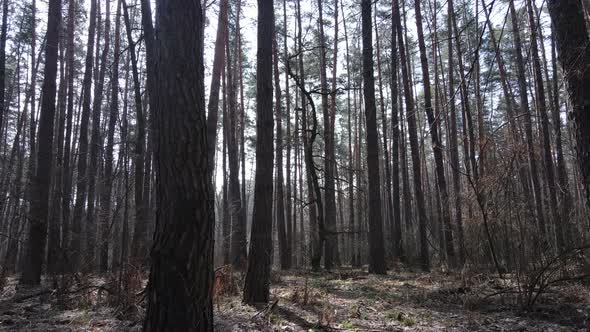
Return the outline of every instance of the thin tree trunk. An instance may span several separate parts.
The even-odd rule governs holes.
[[[114,179],[113,167],[114,134],[118,115],[119,101],[119,82],[120,44],[120,26],[121,2],[118,0],[115,22],[113,60],[111,75],[111,99],[109,109],[109,115],[107,137],[107,143],[105,151],[104,181],[105,181],[100,200],[101,212],[101,235],[100,260],[100,271],[104,273],[108,270],[108,255],[110,236],[110,230],[109,221],[111,217],[111,196]]]
[[[221,72],[223,69],[225,61],[225,47],[228,24],[228,0],[221,0],[219,6],[220,6],[215,47],[209,98],[207,120],[207,127],[211,129],[208,132],[208,144],[209,166],[212,171],[214,167],[215,153],[217,148],[216,144],[217,136],[219,93]]]
[[[292,217],[292,211],[291,166],[291,150],[292,146],[291,119],[291,99],[289,85],[289,78],[287,70],[285,70],[285,99],[287,128],[286,129],[286,204],[285,211],[286,215],[287,241],[287,246],[292,266],[293,250],[295,242],[295,223]],[[283,0],[283,23],[284,37],[283,41],[284,61],[288,61],[288,39],[287,12],[287,7],[286,0]]]
[[[94,42],[96,30],[96,14],[97,0],[91,0],[90,19],[84,77],[83,82],[83,89],[82,112],[80,126],[78,153],[78,173],[76,193],[76,200],[74,208],[72,231],[73,231],[71,242],[72,257],[71,262],[74,269],[81,265],[81,234],[84,211],[87,195],[87,186],[88,180],[87,176],[88,156],[88,127],[91,108],[91,98],[92,74],[94,50]]]
[[[418,213],[418,223],[420,239],[420,258],[421,268],[425,271],[430,270],[430,260],[429,256],[426,230],[427,218],[426,214],[424,196],[422,188],[422,175],[420,157],[420,151],[418,143],[416,120],[414,101],[410,87],[409,71],[407,65],[406,47],[403,43],[401,22],[397,18],[397,29],[399,46],[402,65],[402,70],[406,107],[412,162],[414,177],[414,192],[416,197],[416,201]],[[399,19],[399,9],[398,0],[394,0],[394,8],[393,15]]]
[[[534,148],[532,129],[532,123],[527,92],[526,76],[524,64],[522,46],[519,27],[518,16],[514,4],[514,0],[510,0],[509,4],[510,8],[513,29],[515,50],[518,81],[519,87],[521,112],[523,115],[525,126],[525,134],[531,175],[530,175],[533,185],[533,191],[536,210],[537,226],[543,239],[546,239],[546,230],[545,219],[543,211],[541,192],[541,187],[539,181],[539,173]]]
[[[385,191],[385,196],[386,202],[385,207],[386,223],[389,227],[391,236],[390,241],[394,244],[394,215],[392,199],[391,176],[391,172],[389,154],[387,135],[388,132],[387,127],[387,119],[385,107],[382,76],[381,53],[381,44],[377,22],[377,6],[375,2],[375,12],[374,16],[375,22],[376,49],[377,67],[377,74],[379,90],[379,101],[382,120],[383,151],[384,155]],[[392,256],[394,251],[392,246]]]
[[[123,16],[126,28],[126,32],[128,44],[128,49],[130,56],[133,82],[134,100],[134,104],[136,112],[136,132],[134,170],[135,223],[130,253],[131,257],[131,263],[137,266],[142,266],[145,262],[147,255],[147,230],[146,211],[147,205],[143,195],[145,155],[145,121],[141,97],[138,63],[135,51],[135,44],[132,38],[131,23],[128,8],[125,1],[123,0]]]
[[[104,85],[107,58],[110,46],[110,4],[107,0],[107,4],[104,38],[104,47],[101,58],[101,63],[94,91],[94,100],[92,116],[91,144],[90,147],[90,163],[91,167],[88,170],[88,184],[87,225],[86,231],[87,245],[87,262],[89,271],[94,271],[95,267],[96,239],[96,220],[95,211],[96,182],[97,180],[96,176],[99,154],[99,150],[102,144],[102,140],[100,136],[100,120],[101,116]]]
[[[392,196],[393,224],[391,228],[392,249],[393,257],[402,260],[403,255],[403,249],[401,229],[401,206],[399,170],[400,170],[399,143],[400,138],[399,123],[398,96],[399,92],[398,85],[398,76],[399,58],[398,60],[397,30],[394,16],[392,14],[392,26],[395,27],[391,29],[391,47],[392,51],[391,60],[391,98],[392,114],[391,118],[392,136],[392,147],[391,151],[392,161],[392,185],[393,189]],[[395,5],[392,1],[392,13]]]
[[[416,21],[419,47],[420,51],[421,67],[423,77],[425,109],[430,128],[430,133],[435,161],[435,166],[437,185],[441,201],[442,215],[444,231],[445,247],[447,258],[451,265],[455,265],[455,252],[453,244],[453,237],[449,205],[450,201],[448,195],[444,166],[442,145],[439,140],[438,125],[438,120],[434,115],[433,111],[429,70],[426,49],[422,24],[422,18],[420,4],[420,0],[415,0]]]
[[[287,229],[285,222],[284,186],[283,169],[283,145],[282,122],[282,112],[281,97],[280,80],[278,64],[279,63],[278,54],[277,33],[276,26],[273,35],[273,59],[274,57],[273,73],[275,89],[275,107],[276,129],[276,186],[276,208],[275,206],[280,260],[280,265],[281,269],[286,270],[290,268],[291,264],[290,253],[288,248]]]

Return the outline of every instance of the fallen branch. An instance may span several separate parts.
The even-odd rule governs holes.
[[[278,299],[273,302],[268,304],[265,308],[261,310],[252,317],[251,316],[250,321],[254,320],[257,317],[261,314],[263,313],[267,314],[266,313],[271,311],[275,308],[278,303]]]

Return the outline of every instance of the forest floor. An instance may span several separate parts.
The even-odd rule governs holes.
[[[234,293],[217,296],[215,300],[215,331],[222,331],[590,331],[590,286],[577,282],[558,285],[550,288],[538,298],[534,306],[526,310],[517,304],[518,295],[514,291],[516,282],[483,274],[464,275],[433,272],[427,274],[407,271],[391,273],[386,276],[374,276],[358,270],[346,270],[317,274],[306,271],[282,273],[272,271],[271,303],[255,307],[243,305],[237,286],[241,284],[241,276],[236,273],[222,281],[227,284],[217,286]],[[86,285],[60,295],[53,291],[44,290],[16,291],[16,280],[9,278],[0,296],[0,331],[140,331],[144,305],[140,291],[128,307],[109,305],[108,283],[101,278],[87,278]]]

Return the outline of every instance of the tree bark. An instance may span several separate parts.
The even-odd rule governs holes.
[[[87,195],[87,188],[88,180],[87,176],[88,156],[88,128],[91,106],[91,98],[92,74],[96,26],[96,14],[97,0],[91,0],[90,17],[86,58],[85,61],[85,69],[83,83],[83,87],[82,114],[80,120],[78,154],[78,175],[76,189],[76,201],[74,207],[71,244],[72,257],[71,262],[74,269],[81,265],[81,237],[82,223]]]
[[[543,81],[543,76],[540,61],[537,40],[537,25],[535,21],[536,15],[534,14],[533,7],[531,0],[527,0],[527,7],[530,27],[531,39],[531,52],[533,64],[533,68],[536,84],[535,83],[538,111],[540,116],[542,141],[545,171],[546,172],[550,203],[552,220],[556,228],[558,243],[563,243],[562,232],[562,228],[560,224],[559,213],[560,210],[557,201],[555,176],[553,162],[553,155],[550,144],[550,136],[549,121],[545,96],[545,89]]]
[[[111,75],[111,97],[109,109],[109,114],[107,136],[107,144],[105,150],[104,165],[104,186],[100,196],[101,216],[101,242],[99,262],[100,262],[99,269],[103,273],[108,271],[108,251],[110,239],[110,227],[109,222],[111,214],[111,196],[114,179],[113,168],[114,134],[118,115],[119,101],[119,74],[120,52],[120,26],[121,2],[117,1],[117,9],[115,19],[113,61]]]
[[[320,245],[320,250],[324,250],[324,267],[328,270],[332,269],[334,265],[335,251],[337,244],[337,239],[335,235],[336,219],[335,190],[333,158],[334,158],[333,147],[332,121],[331,119],[328,101],[328,92],[326,66],[326,44],[324,32],[323,11],[322,5],[323,1],[318,0],[319,26],[319,47],[320,55],[319,59],[320,87],[322,111],[323,115],[324,143],[324,221],[326,232],[325,248]]]
[[[443,153],[438,131],[438,120],[434,115],[432,103],[431,89],[428,62],[424,37],[420,4],[420,0],[415,0],[416,23],[417,27],[418,39],[424,88],[424,95],[425,109],[430,128],[430,133],[435,161],[435,166],[437,185],[441,200],[442,216],[443,222],[446,254],[448,260],[451,265],[455,265],[455,252],[453,244],[453,237],[449,204],[449,199],[444,168]]]
[[[401,22],[397,18],[397,29],[399,46],[402,65],[402,72],[406,105],[406,110],[408,125],[408,130],[410,141],[411,154],[414,177],[414,191],[416,198],[416,205],[418,212],[418,222],[420,241],[420,258],[421,268],[425,271],[430,270],[430,260],[427,239],[426,227],[427,221],[425,206],[424,195],[422,187],[422,174],[420,158],[420,151],[418,141],[417,132],[416,117],[412,92],[410,86],[409,72],[405,46],[403,42]],[[393,15],[399,19],[399,4],[398,0],[394,0],[394,10]],[[409,210],[405,213],[411,213]]]
[[[567,89],[572,108],[570,116],[574,123],[578,160],[586,193],[586,204],[590,207],[590,89],[590,71],[586,68],[590,63],[590,50],[587,46],[590,39],[586,25],[581,2],[577,0],[549,0],[548,6],[552,21],[555,29],[558,55],[559,60],[564,72],[565,79],[567,83]]]
[[[522,46],[519,27],[518,16],[514,4],[514,0],[509,1],[513,29],[517,71],[520,99],[520,109],[524,117],[525,133],[531,175],[536,211],[537,226],[541,236],[544,240],[546,237],[546,229],[545,220],[542,203],[541,190],[541,186],[539,180],[539,173],[534,148],[531,117],[528,99],[526,78],[526,74],[524,64]]]
[[[380,274],[386,274],[385,253],[383,239],[380,180],[379,167],[379,159],[376,114],[373,59],[371,0],[363,0],[361,5],[362,13],[363,73],[363,77],[364,83],[363,87],[365,107],[367,147],[367,159],[369,182],[368,192],[369,196],[369,245],[370,249],[369,266],[369,272]]]
[[[40,143],[39,152],[36,157],[38,166],[33,181],[33,199],[31,203],[31,214],[27,252],[27,262],[19,283],[25,285],[39,285],[42,270],[48,220],[49,216],[49,193],[51,186],[52,160],[52,151],[55,108],[59,31],[61,23],[61,0],[50,0],[48,6],[49,17],[48,15],[47,40],[45,47],[45,60],[44,79],[42,87],[42,102],[39,133]]]
[[[391,54],[391,102],[392,108],[391,112],[392,142],[391,156],[392,166],[391,175],[392,173],[392,193],[393,227],[391,228],[392,252],[394,257],[401,260],[403,256],[403,249],[401,232],[401,205],[399,169],[400,171],[399,144],[400,135],[399,132],[399,122],[398,97],[399,93],[398,84],[398,69],[399,65],[397,39],[397,29],[394,15],[392,15],[391,44],[392,53]],[[393,14],[395,5],[392,1],[392,12]]]
[[[179,1],[157,0],[158,35],[156,41],[158,96],[154,119],[156,126],[155,152],[157,177],[156,184],[158,203],[154,244],[151,252],[152,264],[147,291],[147,310],[143,331],[181,330],[186,331],[213,331],[213,317],[211,293],[213,278],[213,256],[214,202],[210,170],[208,165],[207,131],[205,113],[204,73],[203,56],[203,19],[200,1]]]
[[[286,270],[290,268],[291,262],[287,236],[287,227],[285,223],[284,181],[283,172],[283,145],[282,122],[282,112],[281,97],[280,80],[278,64],[279,63],[278,54],[277,33],[276,26],[273,35],[273,56],[274,60],[273,73],[275,88],[275,107],[276,129],[276,186],[276,205],[275,209],[276,213],[276,220],[278,235],[279,248],[280,266],[282,270]]]
[[[213,64],[209,98],[207,120],[207,127],[212,129],[208,131],[208,144],[209,166],[213,171],[215,158],[217,134],[220,82],[221,72],[223,69],[225,61],[225,49],[226,37],[228,26],[228,0],[221,0],[219,6],[219,14]]]
[[[272,215],[273,181],[273,131],[274,127],[272,101],[273,94],[272,79],[272,48],[274,25],[274,9],[272,0],[258,0],[258,11],[257,36],[258,40],[257,69],[256,79],[257,83],[256,98],[257,104],[256,108],[257,116],[256,165],[253,215],[248,266],[244,284],[244,290],[243,301],[248,304],[268,302],[269,298],[270,278],[272,251]]]

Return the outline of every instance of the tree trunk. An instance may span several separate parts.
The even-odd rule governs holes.
[[[120,26],[121,2],[118,1],[115,19],[114,46],[113,61],[111,75],[111,98],[109,110],[109,115],[107,135],[107,143],[105,151],[104,165],[104,181],[105,181],[100,200],[101,212],[101,235],[100,260],[99,258],[100,266],[99,270],[104,273],[108,271],[108,251],[111,232],[109,222],[111,214],[111,196],[114,178],[113,169],[113,160],[114,140],[115,126],[117,121],[119,104],[119,74],[120,52]]]
[[[0,32],[0,137],[2,137],[3,129],[4,125],[5,101],[5,92],[6,70],[6,45],[7,35],[8,19],[7,21],[8,13],[8,8],[9,0],[3,1],[2,14],[2,26]],[[32,52],[34,60],[35,51],[33,48]],[[30,99],[34,101],[34,96]],[[33,24],[33,31],[34,29],[34,22]]]
[[[453,237],[449,204],[450,203],[448,195],[444,166],[442,146],[443,146],[439,140],[438,125],[438,120],[434,115],[433,111],[429,70],[426,49],[422,24],[422,18],[420,4],[420,0],[415,0],[416,23],[417,27],[418,39],[424,88],[424,105],[430,128],[430,133],[435,161],[435,166],[437,185],[441,200],[442,216],[443,222],[446,254],[448,260],[451,265],[455,265],[455,252],[453,244]]]
[[[221,72],[223,69],[225,61],[225,49],[226,37],[228,26],[228,0],[221,0],[220,5],[216,39],[215,45],[213,66],[209,97],[207,121],[207,127],[211,129],[208,132],[208,144],[209,166],[213,172],[215,160],[214,156],[217,148],[216,144],[217,136],[219,93]]]
[[[392,135],[392,147],[391,151],[392,167],[392,194],[393,226],[391,229],[392,251],[394,257],[401,260],[403,256],[403,249],[401,231],[401,206],[399,170],[400,170],[399,145],[399,122],[398,118],[399,114],[398,105],[398,67],[399,65],[397,39],[397,30],[394,16],[392,14],[392,26],[395,27],[391,29],[391,47],[392,51],[391,58],[391,97],[392,115],[391,119]],[[392,1],[392,13],[395,5]]]
[[[292,209],[291,170],[291,150],[292,146],[291,127],[291,99],[289,85],[289,78],[287,70],[285,70],[285,84],[286,116],[287,125],[286,134],[286,205],[285,210],[286,214],[287,240],[287,246],[291,261],[290,265],[293,265],[292,261],[293,257],[293,250],[295,242],[295,223],[292,217]],[[285,62],[288,58],[288,37],[287,14],[286,0],[283,0],[283,16],[284,42],[283,48]]]
[[[135,210],[135,224],[130,252],[131,263],[139,267],[143,265],[147,256],[147,230],[146,211],[147,205],[143,195],[144,176],[145,154],[145,121],[141,97],[138,64],[135,51],[135,44],[132,37],[131,23],[128,8],[125,1],[123,0],[123,13],[125,25],[132,70],[134,98],[134,104],[136,112],[136,133],[134,169],[134,188]]]
[[[275,206],[279,248],[280,264],[281,269],[285,270],[289,269],[291,264],[290,259],[291,255],[288,248],[287,229],[285,222],[284,186],[283,169],[283,146],[282,123],[282,110],[281,99],[280,80],[278,64],[279,63],[278,54],[277,33],[276,28],[273,34],[273,54],[274,62],[273,71],[274,69],[275,99],[276,137],[276,198],[276,208]]]
[[[202,13],[200,1],[174,1],[158,0],[157,5],[158,36],[156,40],[158,97],[154,120],[156,125],[155,155],[156,159],[156,186],[158,201],[156,228],[153,247],[151,252],[152,264],[147,291],[147,310],[143,331],[181,330],[186,331],[213,331],[213,317],[211,293],[213,278],[213,257],[214,201],[208,157],[204,83]],[[187,142],[180,146],[177,142]]]
[[[536,91],[538,111],[540,115],[541,129],[541,134],[543,138],[543,152],[545,168],[549,190],[549,196],[552,216],[552,220],[556,227],[558,243],[563,244],[563,238],[561,238],[562,227],[560,227],[559,210],[556,192],[556,185],[553,162],[553,156],[550,144],[550,136],[549,121],[545,96],[545,89],[543,83],[543,76],[539,56],[537,41],[537,28],[535,20],[536,16],[534,13],[531,0],[527,0],[527,7],[529,19],[531,38],[531,52],[533,64],[533,69],[536,81]]]
[[[583,8],[579,0],[549,0],[548,6],[556,34],[557,49],[560,63],[563,69],[567,85],[567,89],[572,108],[571,117],[574,123],[578,161],[582,174],[582,178],[586,191],[586,204],[590,207],[590,92],[588,88],[590,84],[590,70],[584,70],[590,63],[590,49],[581,45],[588,45],[590,39],[583,14]]]
[[[250,304],[269,301],[270,277],[272,250],[272,215],[273,181],[273,132],[274,128],[272,102],[273,93],[272,80],[272,54],[274,23],[274,9],[272,0],[258,0],[258,17],[257,32],[258,44],[256,85],[257,119],[256,164],[253,215],[248,266],[244,284],[243,302]]]
[[[537,226],[543,239],[546,239],[546,228],[541,195],[541,186],[539,182],[539,173],[534,148],[531,117],[528,99],[527,91],[526,74],[524,65],[522,45],[520,35],[518,16],[514,6],[514,0],[509,1],[513,29],[517,71],[520,99],[520,109],[524,117],[525,129],[525,135],[527,143],[527,148],[531,175],[530,175],[533,185],[533,190],[536,210]]]
[[[371,0],[362,0],[362,19],[363,67],[363,77],[364,83],[363,87],[365,107],[367,147],[367,159],[369,182],[368,192],[369,198],[369,244],[370,248],[369,265],[369,272],[380,274],[386,274],[385,253],[383,239],[383,229],[381,210],[381,198],[379,164],[378,139],[378,133],[376,115],[374,76],[373,61]]]
[[[333,161],[334,155],[332,145],[332,122],[328,102],[328,92],[326,66],[326,45],[323,24],[324,26],[322,5],[323,1],[318,0],[319,26],[319,47],[320,55],[319,59],[320,87],[322,111],[323,115],[324,143],[324,200],[325,204],[324,208],[324,212],[326,234],[325,249],[321,245],[319,250],[324,250],[324,265],[327,270],[333,269],[335,252],[337,244],[337,239],[335,235],[336,215],[334,176],[333,171],[334,170]]]
[[[556,53],[555,32],[552,32],[551,41],[551,48],[553,79],[553,86],[554,92],[553,96],[552,119],[555,135],[555,140],[558,183],[560,188],[561,208],[560,212],[563,222],[562,229],[557,231],[561,238],[558,237],[558,246],[561,248],[571,246],[571,244],[566,244],[566,241],[573,238],[571,218],[572,200],[567,171],[565,163],[562,142],[560,105],[559,102],[559,94],[557,64]]]
[[[422,188],[422,174],[420,158],[420,151],[418,143],[416,119],[413,96],[410,87],[410,83],[408,65],[405,46],[404,47],[402,36],[402,29],[400,20],[398,18],[397,23],[398,42],[400,46],[400,50],[406,107],[412,162],[414,177],[414,191],[416,198],[416,205],[418,212],[418,223],[420,239],[420,256],[421,268],[425,271],[430,270],[430,260],[428,250],[427,236],[426,229],[427,219],[425,207],[424,194]],[[394,10],[393,15],[399,18],[399,9],[398,0],[394,0]]]
[[[242,214],[239,178],[239,161],[237,139],[236,139],[238,123],[237,121],[236,82],[233,75],[234,71],[238,64],[237,60],[237,54],[241,51],[237,49],[237,42],[233,52],[236,57],[233,61],[230,58],[230,48],[228,34],[226,34],[226,53],[228,68],[227,74],[228,92],[228,105],[230,130],[228,132],[228,138],[229,184],[229,194],[232,223],[232,243],[231,247],[232,253],[231,257],[233,265],[241,270],[245,269],[247,248],[246,235],[246,223]],[[239,31],[241,3],[240,0],[237,5],[237,31]]]
[[[96,28],[96,14],[97,0],[91,0],[90,17],[86,58],[85,61],[85,69],[83,83],[83,88],[82,113],[80,121],[78,153],[78,173],[76,193],[76,201],[74,207],[71,244],[72,257],[71,262],[74,269],[81,265],[81,234],[83,217],[87,194],[88,138],[88,128],[91,106],[91,98],[92,74],[94,50],[94,44]]]
[[[66,249],[65,252],[71,247],[70,238],[70,217],[71,203],[72,179],[73,175],[71,169],[71,147],[74,111],[74,69],[75,41],[74,37],[75,31],[75,18],[76,6],[75,1],[69,1],[68,8],[67,43],[66,57],[68,74],[67,79],[67,107],[65,137],[63,158],[64,162],[63,171],[64,175],[62,184],[63,188],[62,209],[62,236],[61,238],[62,248]],[[65,272],[69,269],[66,262],[62,262],[61,270]]]
[[[86,235],[87,233],[87,247],[86,254],[89,271],[94,271],[95,266],[96,236],[96,224],[95,207],[96,185],[97,180],[96,176],[99,154],[99,150],[102,144],[102,140],[100,136],[100,120],[101,116],[105,74],[107,58],[110,46],[110,4],[107,0],[107,4],[104,38],[104,49],[101,56],[101,63],[99,71],[99,76],[94,89],[94,99],[92,117],[91,144],[90,147],[90,163],[91,167],[88,170],[88,179],[89,183],[88,187],[87,222]]]
[[[44,79],[42,87],[42,102],[39,133],[40,143],[39,152],[36,157],[38,166],[33,181],[33,199],[31,203],[31,214],[27,252],[27,262],[20,281],[24,285],[39,285],[41,276],[49,214],[49,193],[51,186],[52,160],[52,150],[55,108],[59,31],[61,23],[61,0],[50,0],[48,6],[48,17],[47,40],[45,47],[45,60]]]

